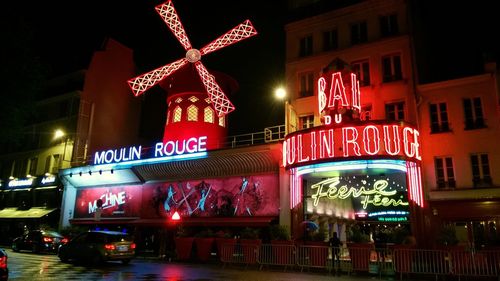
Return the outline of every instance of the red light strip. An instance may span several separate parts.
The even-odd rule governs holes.
[[[219,117],[223,116],[231,112],[235,109],[234,105],[232,104],[223,92],[215,81],[214,77],[207,70],[200,61],[195,63],[196,70],[197,68],[198,73],[201,78],[216,112]]]
[[[247,20],[242,23],[238,25],[215,40],[203,47],[199,52],[203,55],[216,51],[224,47],[231,45],[240,41],[247,38],[257,35],[257,32],[250,21],[251,20]]]
[[[408,183],[409,187],[408,189],[410,200],[414,202],[419,206],[423,208],[424,206],[424,202],[422,186],[421,181],[421,170],[417,163],[411,162],[407,162],[407,171]]]
[[[298,205],[301,201],[302,199],[302,195],[301,176],[297,174],[297,168],[292,168],[294,169],[290,169],[290,208],[292,209]]]
[[[157,12],[162,18],[167,25],[178,40],[183,46],[186,51],[192,48],[189,40],[185,32],[184,28],[177,15],[177,13],[173,5],[172,0],[160,5],[155,8]]]

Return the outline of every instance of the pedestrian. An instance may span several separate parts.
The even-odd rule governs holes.
[[[387,236],[382,230],[378,229],[376,229],[373,238],[376,252],[377,252],[378,261],[380,262],[384,262],[387,248]]]
[[[340,275],[340,247],[342,246],[342,242],[341,241],[338,237],[337,232],[333,232],[332,236],[329,240],[329,244],[332,250],[333,269],[336,270],[337,274]]]

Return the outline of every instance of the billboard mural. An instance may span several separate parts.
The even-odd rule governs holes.
[[[142,197],[142,186],[116,186],[114,187],[104,187],[94,188],[78,189],[77,191],[74,212],[74,218],[93,218],[98,210],[99,202],[102,202],[100,217],[139,217],[140,213]]]
[[[307,189],[307,206],[306,211],[309,213],[321,212],[342,213],[346,213],[348,217],[366,221],[379,221],[390,222],[407,221],[409,216],[409,205],[407,192],[406,173],[402,172],[374,175],[363,174],[359,175],[341,175],[327,178],[312,184]]]
[[[274,174],[260,175],[232,177],[220,179],[211,179],[145,184],[143,191],[143,216],[151,218],[158,217],[169,217],[177,210],[182,217],[225,217],[248,216],[277,216],[279,213],[279,194],[278,175]]]

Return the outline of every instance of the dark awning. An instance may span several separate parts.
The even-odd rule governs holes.
[[[144,181],[177,180],[206,178],[223,177],[239,175],[279,172],[280,150],[273,145],[264,145],[235,149],[210,151],[207,158],[171,162],[138,166],[134,167],[135,172],[142,177]]]
[[[27,210],[19,210],[16,208],[6,208],[2,210],[0,210],[0,219],[15,219],[36,218],[40,218],[56,210],[58,209],[56,208],[49,208],[51,209],[43,208],[31,208]]]
[[[182,223],[183,226],[205,226],[209,227],[213,226],[234,227],[248,226],[257,227],[268,226],[274,220],[278,220],[277,216],[256,216],[252,217],[201,217],[183,218],[181,222],[177,222],[177,224]],[[166,218],[149,219],[127,218],[102,218],[98,221],[90,218],[84,219],[71,219],[69,223],[74,224],[84,225],[93,224],[91,225],[100,224],[127,224],[139,226],[174,226],[176,223]]]

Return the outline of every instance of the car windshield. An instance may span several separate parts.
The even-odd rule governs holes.
[[[42,233],[46,236],[54,237],[58,237],[59,238],[63,236],[57,232],[53,231],[45,231]]]

